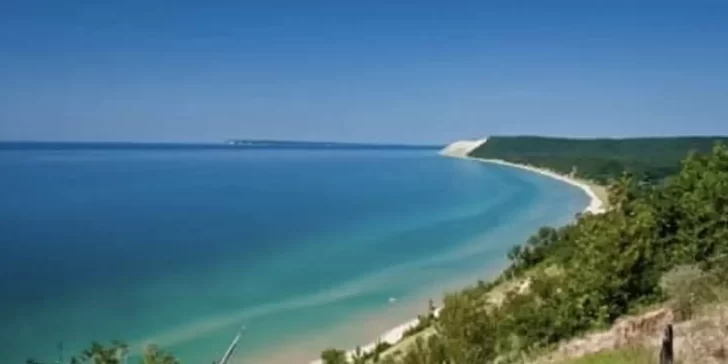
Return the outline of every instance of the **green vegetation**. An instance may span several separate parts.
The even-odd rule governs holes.
[[[490,284],[482,283],[445,297],[443,310],[433,324],[435,333],[426,338],[420,337],[400,355],[381,358],[380,363],[425,364],[515,363],[553,348],[558,342],[592,330],[608,327],[620,316],[668,300],[688,318],[696,305],[714,299],[708,287],[727,283],[728,271],[728,148],[718,143],[709,154],[689,154],[681,164],[677,174],[665,178],[658,184],[649,184],[629,173],[619,175],[609,184],[610,210],[600,215],[585,214],[569,225],[559,228],[542,228],[522,246],[514,247],[508,255],[511,265],[500,277]],[[488,299],[490,291],[498,284],[506,281],[519,282],[497,304]],[[621,353],[607,353],[584,359],[583,363],[640,362],[638,358],[619,360]]]
[[[347,360],[345,351],[336,349],[329,349],[322,352],[321,358],[324,363],[331,364],[344,364],[348,362]]]
[[[418,315],[418,324],[410,328],[403,333],[403,337],[408,337],[414,335],[423,331],[432,325],[435,319],[435,312],[436,308],[433,301],[429,299],[428,308],[428,313],[425,315]]]
[[[126,358],[128,354],[128,345],[115,341],[108,345],[104,345],[96,342],[92,343],[88,349],[84,350],[78,355],[71,357],[69,362],[72,364],[127,364]],[[158,347],[154,345],[148,345],[145,349],[143,354],[139,362],[141,364],[179,364],[178,360],[172,355],[162,350]],[[44,364],[30,358],[26,363],[29,364]]]
[[[577,176],[604,184],[625,171],[630,173],[640,180],[660,180],[668,176],[676,174],[680,168],[680,161],[690,152],[708,153],[716,142],[728,142],[728,137],[684,137],[662,138],[608,139],[571,139],[522,136],[524,137],[491,137],[485,144],[470,153],[472,157],[498,159],[550,169],[563,174],[568,174],[575,170]]]
[[[721,286],[721,282],[725,282],[716,274],[708,274],[694,266],[678,266],[665,274],[660,281],[660,286],[670,300],[669,305],[674,314],[677,321],[689,320],[695,315],[697,310],[706,304],[720,301],[725,295],[725,291]]]

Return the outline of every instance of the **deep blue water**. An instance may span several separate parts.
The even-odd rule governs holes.
[[[240,349],[239,358],[257,358],[303,345],[309,338],[335,331],[355,316],[372,315],[391,310],[390,297],[396,297],[400,306],[448,288],[448,282],[481,276],[502,266],[506,250],[542,225],[563,224],[589,203],[581,191],[557,181],[517,169],[441,157],[432,150],[384,149],[330,150],[302,149],[109,148],[25,147],[0,150],[0,321],[0,362],[21,364],[29,356],[49,360],[55,358],[59,341],[68,352],[94,340],[123,339],[136,348],[151,340],[177,353],[185,363],[210,362],[218,357],[241,325],[246,325],[248,333]],[[342,346],[368,338],[366,330],[347,329],[347,335],[332,335],[326,344]],[[407,318],[420,313],[400,310],[393,317]],[[322,348],[310,343],[313,357]]]

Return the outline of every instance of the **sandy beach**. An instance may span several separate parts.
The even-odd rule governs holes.
[[[411,328],[417,325],[420,320],[416,318],[407,322],[397,326],[391,329],[379,337],[373,342],[366,345],[361,346],[360,351],[364,353],[372,351],[379,342],[385,342],[394,345],[402,339],[404,333]],[[356,350],[348,350],[347,352],[347,356],[350,360],[355,351]],[[310,362],[310,364],[322,364],[322,359],[317,359],[317,360]]]
[[[414,327],[419,323],[419,319],[415,318],[405,323],[399,325],[389,330],[380,336],[373,342],[360,347],[360,353],[366,353],[372,351],[376,347],[377,343],[387,343],[393,345],[402,340],[404,333],[408,330]],[[346,355],[350,360],[355,351],[355,350],[349,350]],[[322,364],[322,359],[317,359],[309,364]],[[441,307],[435,310],[434,314],[436,317],[440,314]]]
[[[585,208],[584,212],[595,214],[603,213],[606,209],[607,201],[603,201],[592,185],[586,182],[563,175],[544,169],[514,163],[496,159],[484,159],[472,157],[460,157],[467,159],[482,162],[498,164],[523,169],[536,173],[558,180],[576,187],[585,192],[590,199],[589,205]]]
[[[522,169],[549,177],[581,189],[589,198],[591,203],[584,209],[584,213],[599,214],[605,212],[607,204],[603,193],[598,193],[595,186],[587,182],[544,169],[531,166],[518,164],[502,160],[477,158],[468,156],[470,152],[487,141],[486,139],[471,141],[458,141],[443,149],[440,154],[447,157],[460,158],[485,163],[492,163]],[[393,345],[399,342],[402,338],[404,332],[418,324],[419,320],[416,318],[399,325],[386,332],[377,338],[374,342],[361,346],[361,353],[372,351],[378,342],[385,342]],[[322,359],[314,360],[309,364],[322,364]],[[346,355],[350,358],[355,350],[349,350]],[[438,308],[434,314],[439,314],[441,308]]]

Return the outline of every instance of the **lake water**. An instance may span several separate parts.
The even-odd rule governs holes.
[[[150,341],[174,352],[185,363],[209,363],[219,358],[242,325],[247,327],[236,360],[273,363],[316,358],[318,351],[329,346],[344,348],[370,341],[378,331],[424,312],[428,296],[437,299],[444,292],[501,270],[509,247],[524,240],[540,226],[564,224],[589,204],[584,192],[560,182],[522,170],[437,156],[436,150],[372,149],[343,150],[309,149],[89,148],[11,146],[0,149],[0,362],[21,364],[29,357],[55,362],[62,342],[64,357],[95,340],[121,339],[137,350]]]

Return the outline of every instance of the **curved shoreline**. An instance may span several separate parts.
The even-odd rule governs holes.
[[[590,198],[590,204],[584,209],[584,213],[599,214],[606,212],[607,201],[603,201],[589,184],[583,181],[541,168],[509,162],[504,160],[494,159],[487,159],[472,157],[465,155],[455,155],[447,153],[441,153],[441,155],[449,157],[470,160],[483,163],[489,163],[522,169],[549,177],[568,184],[581,190]],[[371,351],[376,347],[377,343],[387,343],[391,345],[395,345],[401,341],[404,333],[409,329],[415,326],[419,323],[419,319],[415,318],[397,326],[387,331],[372,342],[360,347],[360,353],[365,353]],[[345,352],[349,360],[355,352],[355,350],[349,350]],[[324,362],[320,359],[312,361],[308,364],[321,364]],[[436,316],[440,313],[441,306],[434,311]]]
[[[522,169],[543,175],[563,182],[569,184],[582,190],[590,199],[589,205],[585,208],[584,212],[588,212],[594,214],[600,214],[606,211],[607,201],[603,201],[589,184],[580,180],[570,177],[548,170],[527,165],[519,164],[497,159],[487,159],[467,156],[465,157],[454,157],[482,162],[497,164]]]

